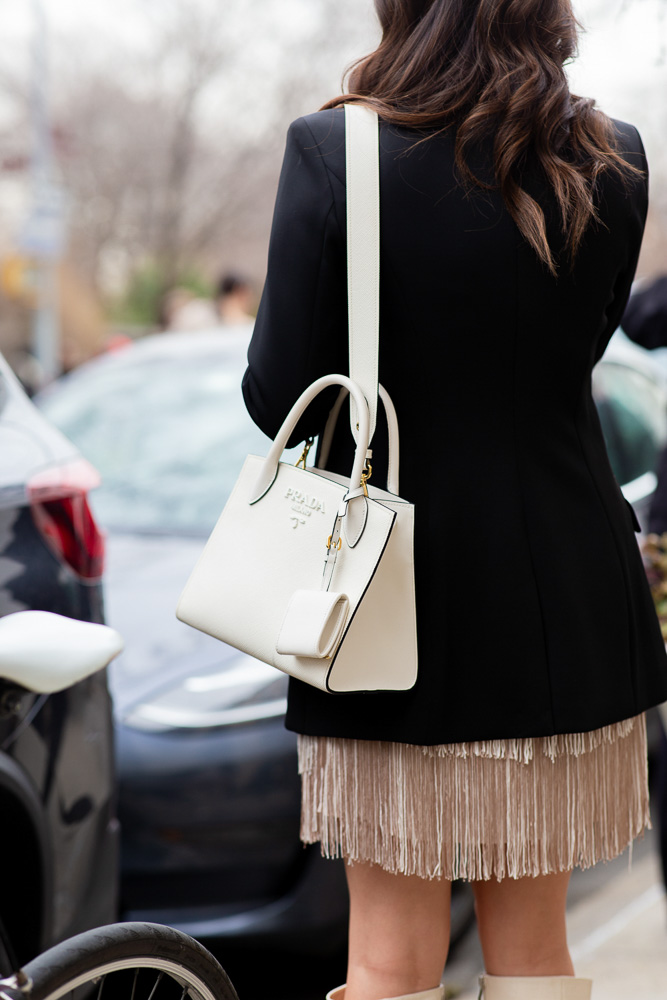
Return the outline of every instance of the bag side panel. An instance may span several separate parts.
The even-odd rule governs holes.
[[[358,690],[361,676],[364,690],[406,690],[414,686],[417,676],[417,642],[413,550],[414,506],[406,503],[387,504],[396,511],[396,519],[384,553],[368,589],[359,606],[332,667],[328,680],[328,689],[333,692],[349,692]]]

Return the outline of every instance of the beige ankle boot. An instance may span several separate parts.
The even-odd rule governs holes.
[[[564,976],[542,977],[501,977],[485,975],[480,977],[480,998],[487,1000],[590,1000],[593,980]]]
[[[435,988],[394,998],[387,998],[387,1000],[444,1000],[445,989],[443,984]],[[344,1000],[345,984],[330,991],[326,996],[326,1000]],[[574,1000],[579,1000],[579,998],[574,998]]]

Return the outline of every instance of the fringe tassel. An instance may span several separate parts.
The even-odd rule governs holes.
[[[634,729],[636,717],[589,732],[557,735],[550,737],[485,741],[427,746],[421,748],[423,753],[428,756],[454,756],[466,758],[472,755],[490,759],[515,760],[524,763],[529,763],[537,752],[553,760],[562,755],[580,756],[596,749],[604,743],[610,744],[621,738],[627,737]]]
[[[301,837],[305,843],[321,842],[323,856],[375,863],[390,871],[430,878],[481,880],[534,876],[592,865],[617,856],[650,824],[647,777],[646,728],[644,715],[593,732],[527,740],[494,741],[425,747],[396,743],[299,736],[299,770],[302,776],[302,808]]]

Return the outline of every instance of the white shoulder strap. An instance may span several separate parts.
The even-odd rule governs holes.
[[[345,104],[346,157],[347,251],[347,266],[350,378],[360,386],[369,404],[371,440],[376,426],[378,391],[379,304],[379,131],[377,113],[363,106],[356,104]],[[354,402],[350,396],[350,412],[352,432],[356,442],[358,419]]]

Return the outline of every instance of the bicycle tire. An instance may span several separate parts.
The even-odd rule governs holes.
[[[91,986],[97,986],[97,997],[109,1000],[124,996],[129,1000],[159,1000],[163,997],[191,998],[195,1000],[238,1000],[234,987],[218,961],[198,942],[187,935],[168,926],[143,922],[127,922],[103,926],[84,932],[53,947],[26,964],[22,971],[30,981],[20,989],[25,1000],[58,1000],[69,995],[83,997],[91,995]],[[126,983],[131,975],[133,984],[131,989],[117,987],[119,982]],[[139,988],[138,979],[141,972],[146,973]]]

